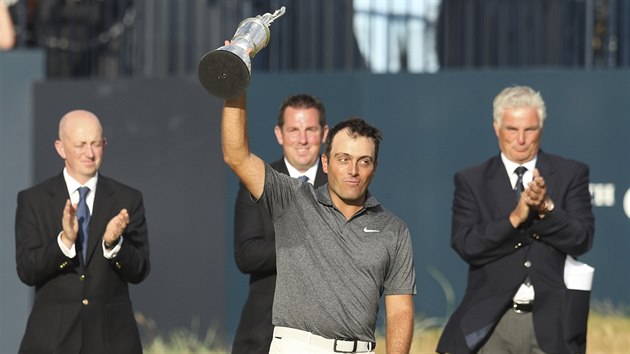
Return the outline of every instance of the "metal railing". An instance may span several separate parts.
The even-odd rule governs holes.
[[[46,71],[48,77],[138,77],[155,78],[196,73],[199,60],[205,53],[222,45],[225,39],[230,39],[241,20],[273,11],[285,5],[287,13],[271,26],[271,43],[253,59],[254,70],[275,72],[298,71],[429,72],[449,69],[561,67],[590,69],[595,68],[630,68],[630,0],[411,0],[401,1],[367,0],[117,0],[18,0],[10,8],[18,36],[17,47],[41,47],[46,49]]]

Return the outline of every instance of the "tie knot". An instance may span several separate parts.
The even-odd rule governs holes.
[[[80,199],[85,199],[90,190],[89,187],[83,186],[84,187],[79,187],[78,189],[80,197]]]
[[[307,182],[309,179],[309,177],[305,175],[301,175],[303,176],[299,176],[298,179],[301,183]]]
[[[527,168],[523,166],[520,166],[515,169],[514,173],[516,173],[518,177],[522,177],[527,170]]]

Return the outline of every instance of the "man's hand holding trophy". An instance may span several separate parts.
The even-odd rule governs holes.
[[[263,48],[269,43],[270,37],[269,25],[277,18],[285,13],[284,6],[272,14],[268,13],[242,20],[232,39],[223,46],[204,55],[201,60],[198,67],[198,78],[205,89],[212,95],[224,99],[234,98],[245,93],[247,89],[251,75],[251,59]]]

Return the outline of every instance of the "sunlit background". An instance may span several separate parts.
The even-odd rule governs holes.
[[[272,46],[259,54],[253,65],[257,71],[279,72],[296,71],[355,71],[379,73],[423,73],[457,69],[526,68],[554,67],[590,70],[600,68],[626,68],[630,66],[630,2],[618,0],[316,0],[309,1],[285,0],[3,0],[9,3],[17,34],[16,48],[42,48],[46,50],[46,76],[50,78],[88,77],[113,78],[129,77],[152,78],[195,73],[199,57],[231,38],[241,19],[271,12],[285,5],[288,9],[280,24],[272,25]]]
[[[130,289],[145,344],[175,328],[185,327],[202,338],[208,331],[230,343],[247,290],[247,277],[237,271],[232,255],[232,214],[237,182],[221,161],[217,124],[222,102],[203,91],[196,77],[200,57],[231,39],[241,20],[287,7],[285,15],[270,24],[271,42],[253,58],[249,104],[254,117],[250,122],[251,147],[269,162],[281,153],[272,132],[277,107],[284,95],[305,91],[318,95],[326,105],[331,124],[348,115],[361,114],[385,131],[378,174],[371,187],[377,198],[409,224],[413,239],[419,294],[415,298],[420,328],[440,328],[462,294],[467,267],[448,246],[453,172],[498,152],[491,128],[491,100],[501,87],[516,83],[530,84],[543,92],[551,118],[545,124],[544,149],[589,163],[591,170],[591,192],[597,222],[595,244],[585,259],[597,268],[592,304],[629,312],[630,285],[619,272],[630,266],[626,253],[630,247],[630,139],[630,0],[121,0],[2,0],[8,7],[16,42],[0,54],[0,354],[16,352],[32,302],[33,290],[19,282],[15,271],[14,218],[16,193],[61,169],[61,163],[52,148],[58,118],[70,108],[84,105],[102,114],[109,142],[104,171],[143,191],[149,220],[153,270],[147,281]],[[202,184],[196,200],[203,212],[185,222],[177,218],[187,205],[187,186]]]

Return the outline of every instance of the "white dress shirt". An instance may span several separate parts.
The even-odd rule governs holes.
[[[533,171],[536,165],[537,157],[523,164],[516,163],[510,160],[502,153],[501,158],[505,167],[511,183],[512,189],[515,188],[518,177],[514,170],[521,165],[528,169],[523,176],[523,184],[526,189],[528,185],[533,179]],[[512,300],[517,303],[528,303],[534,300],[535,296],[534,288],[532,284],[522,283]]]
[[[299,171],[289,163],[285,156],[284,161],[290,176],[294,178],[297,178],[301,176],[306,176],[308,177],[308,181],[312,186],[313,184],[317,174],[317,170],[319,165],[319,157],[317,160],[314,165],[309,168],[308,170],[303,173]]]
[[[86,198],[86,202],[91,216],[93,208],[98,177],[98,173],[83,185],[82,185],[72,177],[68,173],[66,168],[64,168],[63,173],[65,182],[68,190],[68,194],[70,197],[71,203],[75,205],[79,203],[80,197],[78,189],[83,186],[90,188]],[[69,248],[64,244],[61,238],[62,231],[58,235],[57,241],[60,248],[64,255],[70,258],[74,258],[76,255],[76,249],[74,244]],[[117,244],[113,249],[109,250],[106,248],[103,240],[102,243],[103,253],[104,257],[110,259],[115,257],[118,253],[122,244],[122,238],[121,236]],[[98,237],[96,234],[92,236]]]

